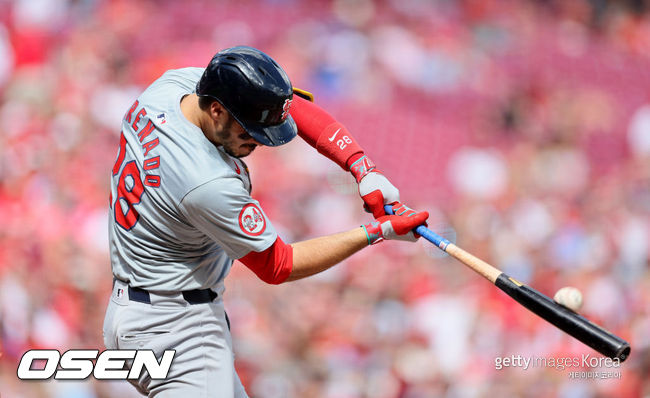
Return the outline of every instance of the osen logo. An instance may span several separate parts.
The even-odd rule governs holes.
[[[21,380],[47,380],[53,376],[57,380],[85,380],[92,374],[97,380],[131,380],[138,379],[145,368],[150,378],[156,380],[162,380],[166,379],[175,354],[175,350],[165,350],[159,361],[152,350],[106,350],[100,353],[97,349],[72,349],[61,353],[57,350],[51,349],[35,349],[24,352],[17,370],[17,377]],[[127,361],[131,361],[130,366],[126,366]],[[35,360],[39,365],[34,366]],[[39,364],[44,361],[44,365]]]
[[[263,233],[266,226],[266,222],[263,214],[260,208],[254,204],[248,204],[241,209],[239,216],[239,225],[243,232],[251,236],[257,236]]]

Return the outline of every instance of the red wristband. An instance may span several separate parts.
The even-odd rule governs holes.
[[[376,169],[374,162],[364,155],[360,158],[350,165],[350,171],[353,175],[358,183],[360,182],[363,177],[372,171]]]
[[[374,220],[367,224],[362,226],[366,234],[368,240],[368,244],[371,245],[378,243],[384,240],[381,225],[378,221]]]

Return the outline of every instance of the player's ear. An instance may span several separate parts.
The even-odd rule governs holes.
[[[210,111],[211,118],[215,121],[219,120],[219,119],[224,117],[225,116],[223,115],[228,113],[226,109],[224,108],[222,104],[215,100],[210,105],[209,111]]]

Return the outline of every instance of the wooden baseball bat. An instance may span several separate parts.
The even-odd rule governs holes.
[[[621,363],[629,356],[631,349],[628,342],[611,333],[580,315],[557,303],[548,297],[532,288],[512,278],[498,269],[464,250],[435,233],[423,225],[416,227],[414,231],[491,282],[519,303],[548,322],[602,354],[613,359],[619,359]],[[393,214],[392,207],[387,205],[385,209],[387,214]]]

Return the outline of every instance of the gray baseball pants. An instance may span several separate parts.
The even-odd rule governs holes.
[[[116,279],[105,316],[103,329],[104,343],[107,349],[152,349],[159,360],[165,350],[176,350],[176,352],[166,380],[153,380],[144,368],[139,379],[130,381],[142,394],[157,398],[178,397],[206,397],[244,398],[248,397],[235,370],[231,337],[225,314],[222,297],[218,297],[211,302],[198,304],[189,304],[181,294],[156,294],[149,292],[151,304],[130,300],[128,285]]]

